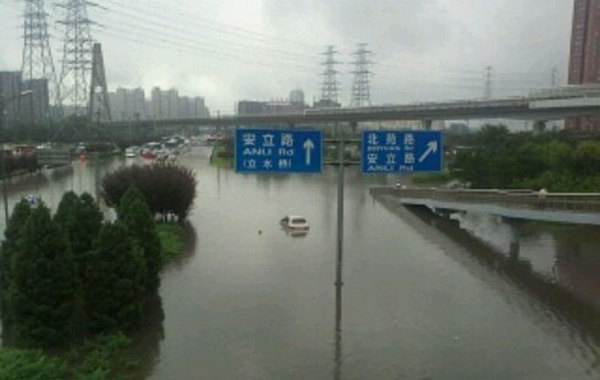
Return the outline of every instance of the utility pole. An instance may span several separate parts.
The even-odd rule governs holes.
[[[329,45],[324,53],[321,54],[325,56],[324,61],[320,63],[324,66],[323,77],[323,83],[321,89],[321,101],[333,104],[338,102],[338,96],[339,84],[336,78],[338,71],[334,68],[339,62],[335,60],[335,56],[338,52],[333,45]]]
[[[64,2],[56,5],[64,9],[64,19],[58,22],[65,27],[63,42],[63,53],[62,68],[60,78],[61,103],[63,107],[67,105],[74,107],[74,116],[86,116],[88,111],[93,52],[93,42],[90,27],[93,23],[88,17],[87,6],[94,5],[86,0],[64,0]]]
[[[492,97],[492,85],[493,67],[488,65],[485,69],[485,82],[484,99],[491,99]]]
[[[5,213],[5,229],[8,224],[9,215],[8,208],[8,202],[6,182],[6,166],[5,159],[6,161],[4,142],[5,140],[3,134],[5,133],[4,126],[5,98],[3,94],[0,90],[0,134],[2,134],[2,144],[0,144],[0,154],[1,152],[0,161],[0,171],[2,178],[2,188],[4,205]]]
[[[371,105],[370,94],[370,88],[369,77],[373,74],[369,69],[369,67],[373,62],[368,59],[372,52],[366,49],[367,45],[366,43],[358,44],[357,50],[353,54],[357,58],[353,63],[355,67],[353,72],[354,78],[352,90],[351,103],[351,107],[362,107]]]
[[[36,97],[30,96],[25,115],[31,115],[33,121],[42,121],[34,119],[37,115],[40,119],[55,119],[58,115],[56,111],[60,102],[60,93],[49,39],[47,16],[44,0],[25,0],[25,5],[23,29],[23,43],[21,74],[25,86],[24,90],[32,90],[36,92]],[[47,103],[53,102],[55,107],[46,108]],[[38,81],[39,85],[33,82]]]

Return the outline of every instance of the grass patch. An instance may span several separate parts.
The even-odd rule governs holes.
[[[180,256],[183,252],[185,246],[183,228],[180,224],[172,223],[157,223],[157,230],[161,244],[161,248],[163,263],[167,263],[176,257]]]
[[[449,182],[453,179],[449,171],[445,171],[438,173],[416,174],[411,177],[411,182],[415,185],[425,186],[438,185],[442,185]]]
[[[222,168],[233,168],[233,158],[229,158],[221,157],[221,154],[228,152],[226,146],[222,145],[218,145],[213,147],[212,153],[210,157],[210,162],[211,166]]]

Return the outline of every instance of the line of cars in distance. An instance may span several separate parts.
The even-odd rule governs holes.
[[[155,159],[163,161],[174,161],[179,154],[189,146],[190,141],[182,136],[176,135],[167,138],[163,138],[161,142],[149,142],[142,145],[141,147],[133,146],[126,148],[125,153],[126,158],[133,158],[140,156],[146,159]]]

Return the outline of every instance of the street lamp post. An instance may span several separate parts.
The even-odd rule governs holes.
[[[0,172],[2,176],[2,185],[3,197],[5,213],[5,229],[8,224],[9,214],[8,206],[7,183],[6,158],[5,150],[4,137],[2,140],[2,144],[0,147],[2,155],[0,162]],[[23,91],[16,95],[5,99],[4,95],[0,92],[0,132],[4,133],[4,124],[6,108],[6,104],[12,102],[17,99],[20,99],[20,97],[32,94],[34,92],[31,90]]]

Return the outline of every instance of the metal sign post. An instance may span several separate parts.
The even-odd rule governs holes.
[[[340,142],[338,148],[338,191],[337,198],[338,196],[337,223],[337,244],[336,267],[336,279],[335,284],[338,288],[343,285],[342,274],[343,255],[344,221],[344,153],[345,149],[344,138],[344,133],[340,132]]]

